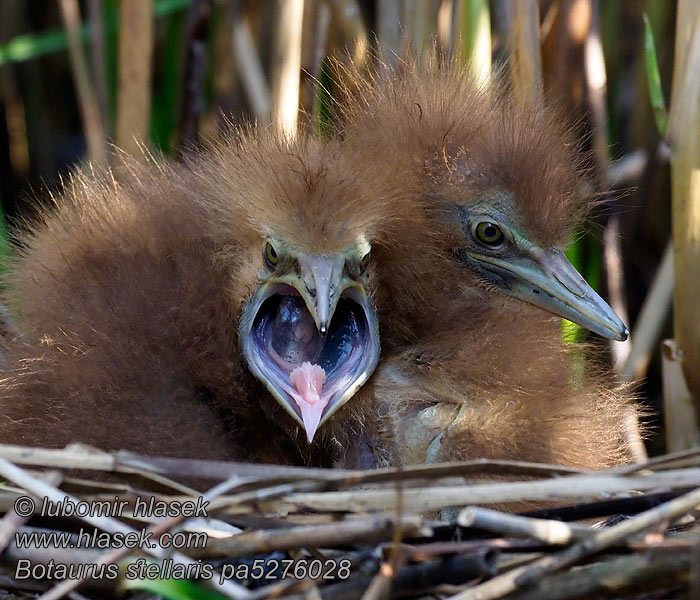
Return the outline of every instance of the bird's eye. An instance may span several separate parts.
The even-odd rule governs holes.
[[[491,222],[479,222],[475,229],[475,237],[477,241],[490,246],[498,246],[503,242],[504,238],[503,232],[499,226]]]
[[[359,263],[359,267],[360,273],[363,273],[366,269],[369,263],[371,256],[371,252],[368,251],[362,258]]]
[[[278,264],[279,260],[278,255],[274,247],[271,242],[267,241],[265,244],[264,253],[264,257],[266,262],[269,266],[274,267]]]

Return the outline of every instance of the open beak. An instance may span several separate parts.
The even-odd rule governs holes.
[[[560,249],[545,250],[532,245],[522,256],[508,257],[497,257],[478,254],[472,256],[481,263],[482,267],[494,273],[504,282],[503,291],[511,296],[538,306],[554,314],[567,319],[608,339],[623,341],[628,338],[628,330],[613,310],[588,284],[569,261]]]
[[[308,441],[312,441],[318,428],[360,389],[376,368],[379,358],[379,338],[377,316],[362,283],[346,274],[344,256],[302,255],[297,257],[298,269],[271,278],[259,286],[252,298],[244,307],[239,328],[239,338],[241,349],[251,371],[266,387],[288,414],[305,430]]]

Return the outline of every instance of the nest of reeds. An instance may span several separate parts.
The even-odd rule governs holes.
[[[453,598],[458,600],[500,598],[698,598],[699,531],[694,510],[700,503],[700,450],[657,457],[648,462],[595,472],[521,462],[484,460],[362,472],[149,457],[122,452],[108,454],[81,447],[52,450],[0,446],[0,475],[8,481],[0,493],[3,517],[0,533],[3,575],[0,586],[10,598],[102,598],[131,592],[139,597],[260,599],[275,598],[373,599],[378,598]],[[196,481],[211,486],[203,493],[177,481]],[[510,512],[530,505],[529,512]]]

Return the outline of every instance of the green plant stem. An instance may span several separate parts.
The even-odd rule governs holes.
[[[668,113],[663,92],[658,63],[655,42],[650,22],[646,13],[643,16],[645,29],[644,36],[645,57],[647,77],[649,88],[650,99],[658,131],[662,137],[665,135],[668,121]]]
[[[55,30],[38,34],[27,34],[16,37],[0,47],[0,65],[15,62],[22,62],[67,49],[68,45],[67,35],[64,30]],[[154,3],[154,15],[158,18],[186,8],[193,0],[159,0]],[[85,23],[80,26],[80,35],[83,40],[87,39],[91,33],[91,28],[89,24]],[[114,18],[108,20],[108,29],[115,30],[119,24]]]

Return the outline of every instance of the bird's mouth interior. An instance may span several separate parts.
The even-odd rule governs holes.
[[[376,366],[379,354],[378,337],[371,321],[372,310],[363,294],[355,288],[346,288],[338,301],[326,335],[321,335],[304,300],[294,287],[277,284],[260,302],[243,345],[251,369],[305,428],[310,442],[319,425],[353,395],[371,374]]]

